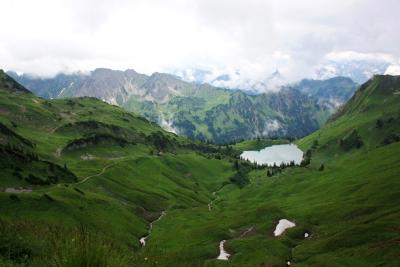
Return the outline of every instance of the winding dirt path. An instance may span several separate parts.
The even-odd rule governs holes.
[[[245,230],[239,237],[240,238],[246,237],[246,235],[252,231],[253,231],[254,227],[255,226],[251,226],[251,227]]]
[[[99,173],[85,177],[84,179],[74,184],[77,184],[75,185],[81,184],[85,182],[94,177],[96,177],[100,176],[105,173],[106,170],[117,163],[113,163],[111,164],[110,164],[104,167]]]

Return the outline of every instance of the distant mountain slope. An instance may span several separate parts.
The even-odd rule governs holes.
[[[333,109],[337,108],[351,98],[354,93],[358,88],[358,84],[354,82],[349,78],[343,77],[336,77],[325,80],[315,80],[305,79],[301,81],[297,84],[292,86],[293,88],[298,90],[301,92],[319,99],[321,104],[324,103],[329,105]]]
[[[253,95],[249,95],[237,90],[229,90],[211,86],[207,84],[188,83],[172,75],[160,73],[155,73],[150,76],[137,73],[133,70],[117,71],[106,69],[97,69],[87,74],[59,75],[50,79],[43,79],[33,78],[26,75],[19,76],[15,73],[10,73],[16,79],[35,93],[43,97],[54,98],[89,96],[95,97],[138,113],[155,122],[167,129],[188,137],[222,143],[259,136],[265,137],[278,136],[299,137],[304,136],[319,128],[335,109],[321,102],[321,98],[337,96],[341,100],[348,96],[348,84],[340,80],[335,84],[336,80],[326,82],[333,86],[325,86],[323,81],[316,93],[311,93],[302,86],[306,94],[301,93],[295,89]],[[327,94],[324,89],[329,90]]]
[[[32,93],[24,87],[22,86],[18,83],[12,78],[5,73],[4,72],[3,70],[0,70],[0,88],[4,89],[2,90],[7,90],[15,92],[17,92]]]

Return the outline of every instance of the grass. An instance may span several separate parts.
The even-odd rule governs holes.
[[[69,170],[77,176],[78,181],[67,180],[48,185],[32,185],[13,176],[13,170],[5,166],[2,170],[0,201],[0,265],[5,266],[284,266],[289,259],[295,266],[398,266],[400,206],[399,155],[400,143],[382,144],[387,135],[399,132],[399,119],[398,96],[389,91],[376,91],[386,78],[379,77],[363,90],[367,98],[362,93],[355,96],[341,114],[320,130],[295,143],[304,150],[312,149],[310,166],[288,168],[273,177],[267,177],[266,169],[254,169],[248,173],[250,183],[242,188],[230,183],[229,179],[235,174],[233,166],[234,159],[221,152],[217,160],[214,154],[187,148],[191,141],[163,132],[175,146],[161,152],[145,138],[138,142],[122,146],[112,143],[90,144],[60,153],[55,152],[74,139],[82,137],[93,130],[79,127],[72,131],[60,130],[67,124],[82,121],[97,121],[111,135],[114,124],[125,137],[137,133],[147,136],[162,129],[120,109],[91,98],[47,101],[27,94],[0,91],[0,122],[34,144],[33,150],[41,161],[46,160]],[[286,142],[282,140],[251,140],[234,145],[235,150],[259,149],[264,146]],[[360,148],[343,149],[339,141],[349,135],[355,128],[363,144]],[[285,217],[297,224],[279,237],[272,235],[277,222]],[[228,262],[215,260],[219,253],[218,247],[221,240],[227,240],[226,249],[233,255]],[[140,247],[139,238],[148,233],[149,223],[159,217],[162,210],[167,214],[155,224],[144,248]],[[5,188],[28,187],[34,191],[28,193],[6,193]],[[47,168],[37,168],[35,175],[45,177],[49,174]],[[24,171],[28,169],[26,163],[16,160],[14,165]],[[378,118],[382,120],[384,127],[376,127]],[[2,135],[3,145],[8,142],[7,135]],[[304,232],[311,233],[310,238],[304,239]],[[249,228],[254,229],[247,235],[241,236]],[[325,167],[323,171],[318,170],[322,161]],[[397,91],[397,84],[389,86]],[[207,206],[212,200],[212,210]]]

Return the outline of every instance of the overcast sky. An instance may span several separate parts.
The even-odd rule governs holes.
[[[139,72],[150,73],[157,71],[167,72],[175,69],[197,68],[224,71],[240,70],[244,75],[252,76],[264,75],[278,69],[287,75],[306,76],[321,62],[329,58],[382,58],[394,64],[400,64],[400,1],[396,0],[263,0],[120,0],[0,0],[1,11],[0,20],[0,68],[41,75],[53,75],[58,72],[68,72],[105,67],[117,69],[133,68]]]

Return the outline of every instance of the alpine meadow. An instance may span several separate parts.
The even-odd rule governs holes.
[[[0,37],[0,267],[129,267],[133,266],[192,267],[208,266],[261,267],[299,266],[332,267],[400,266],[400,35],[392,26],[400,23],[398,12],[400,5],[397,1],[320,1],[208,1],[123,1],[50,1],[0,1],[5,13],[0,19],[4,29]]]

